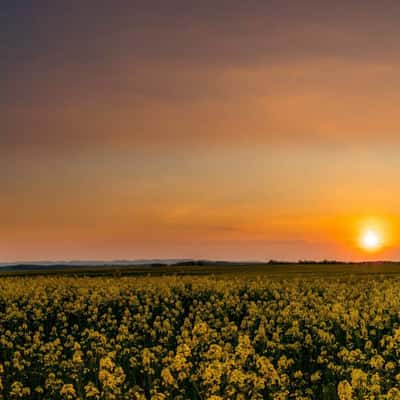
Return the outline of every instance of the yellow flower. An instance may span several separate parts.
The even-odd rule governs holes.
[[[378,355],[376,355],[370,360],[370,364],[372,368],[379,369],[383,368],[385,361],[382,356]]]
[[[391,388],[388,392],[386,396],[386,399],[389,400],[400,400],[400,390],[396,388]]]
[[[60,394],[67,399],[72,399],[76,397],[76,393],[73,385],[71,384],[64,384],[60,390]]]
[[[310,378],[312,383],[314,383],[318,382],[321,378],[321,372],[319,371],[317,371],[313,373]]]
[[[100,393],[96,386],[91,382],[90,382],[84,387],[85,393],[87,398],[94,398],[98,399]]]
[[[268,382],[272,384],[273,384],[279,381],[279,376],[276,370],[271,361],[267,358],[263,356],[257,358],[256,363],[257,368],[261,376]]]
[[[351,384],[353,388],[362,388],[366,387],[367,383],[367,374],[363,371],[359,369],[353,369],[351,375]]]
[[[161,372],[161,376],[164,382],[168,385],[175,386],[176,384],[175,378],[173,376],[169,368],[164,368]]]
[[[337,391],[340,400],[352,400],[353,398],[352,391],[353,393],[352,388],[348,381],[344,380],[346,381],[343,381],[339,382]]]

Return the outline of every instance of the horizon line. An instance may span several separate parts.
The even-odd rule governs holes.
[[[140,258],[136,259],[102,259],[98,260],[94,259],[80,259],[28,260],[6,261],[0,261],[0,266],[36,265],[71,264],[126,264],[126,265],[135,263],[144,265],[153,263],[174,264],[182,262],[196,262],[219,263],[239,263],[243,264],[247,263],[252,264],[275,264],[283,264],[326,263],[360,264],[373,263],[400,263],[400,260],[390,259],[360,260],[351,260],[324,258],[320,259],[302,259],[292,260],[276,259],[252,260],[230,259],[188,258]]]

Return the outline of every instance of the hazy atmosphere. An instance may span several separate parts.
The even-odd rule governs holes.
[[[300,1],[111,1],[4,1],[0,4],[0,188],[0,261],[72,259],[199,258],[245,260],[286,259],[400,259],[399,229],[400,125],[398,106],[400,99],[399,57],[400,3],[393,1]]]

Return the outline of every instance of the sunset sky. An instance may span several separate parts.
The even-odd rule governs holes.
[[[400,3],[396,1],[176,1],[93,1],[27,1],[3,0],[0,6],[0,262],[38,260],[169,258],[197,258],[251,260],[286,259],[400,259]],[[379,231],[385,244],[379,252],[369,253],[357,246],[361,232],[371,227]]]

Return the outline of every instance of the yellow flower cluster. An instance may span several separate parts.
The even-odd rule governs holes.
[[[270,278],[263,276],[230,275],[222,278],[187,276],[96,278],[50,277],[30,277],[3,278],[0,282],[0,400],[13,399],[168,400],[201,399],[205,400],[246,399],[348,400],[357,399],[400,400],[400,278],[387,276],[358,278],[343,276],[339,278]]]

